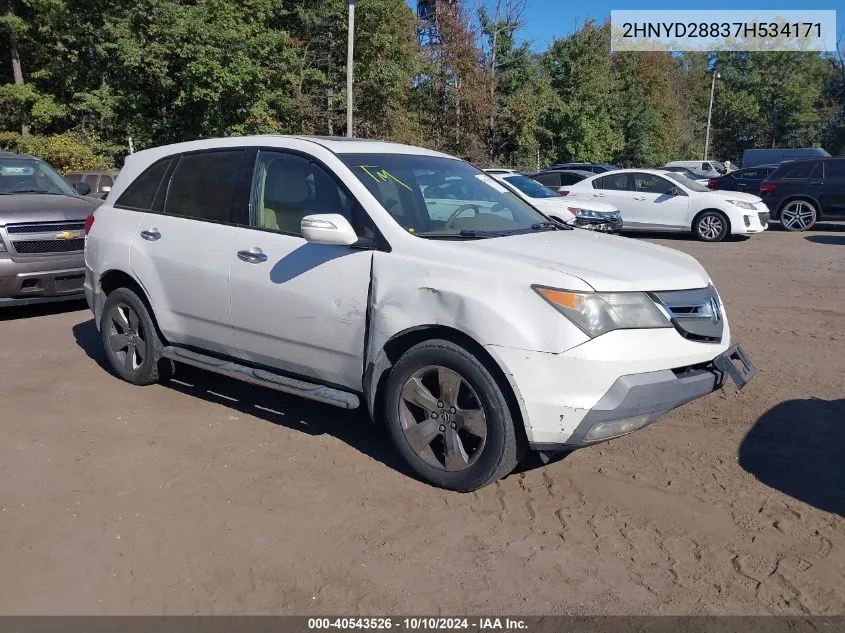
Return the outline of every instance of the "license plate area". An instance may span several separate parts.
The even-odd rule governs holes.
[[[740,390],[756,375],[757,371],[740,345],[735,345],[724,353],[714,359],[713,364],[716,369],[724,375],[720,381],[723,382],[725,376],[729,376]]]

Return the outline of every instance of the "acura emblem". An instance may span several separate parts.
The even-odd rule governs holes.
[[[718,300],[713,296],[709,296],[709,304],[711,320],[713,324],[718,324],[721,319],[721,312],[719,306]]]

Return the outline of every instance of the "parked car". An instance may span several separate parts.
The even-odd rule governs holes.
[[[570,222],[576,227],[608,233],[620,233],[623,225],[620,211],[609,204],[596,201],[583,201],[573,202],[525,175],[514,174],[493,177],[509,186],[515,194],[547,215],[564,222]]]
[[[773,219],[779,220],[782,226],[789,231],[805,231],[811,229],[819,220],[834,221],[845,220],[845,157],[805,159],[786,162],[773,171],[760,187],[760,195],[770,210]]]
[[[632,169],[591,177],[571,187],[569,197],[597,199],[611,203],[621,210],[625,230],[650,230],[691,232],[702,241],[715,242],[724,240],[728,235],[749,235],[765,231],[769,218],[769,210],[759,197],[747,193],[714,191],[677,173],[659,170]]]
[[[741,387],[755,372],[739,346],[733,344],[722,301],[703,267],[689,255],[644,242],[573,229],[552,221],[471,164],[431,150],[382,142],[301,137],[257,136],[193,141],[130,154],[105,204],[97,210],[87,232],[85,289],[111,368],[122,378],[138,386],[154,383],[170,371],[172,360],[347,409],[365,404],[372,416],[383,419],[397,451],[413,470],[432,484],[463,491],[474,490],[511,472],[527,448],[549,454],[614,438],[646,426],[671,409],[719,389],[729,376]],[[439,203],[448,194],[460,205],[443,221]],[[426,197],[431,186],[439,197]]]
[[[718,177],[726,172],[725,166],[721,162],[713,160],[699,161],[694,161],[687,160],[683,161],[672,161],[660,168],[665,170],[674,167],[684,167],[690,170],[701,178],[707,178]]]
[[[586,178],[593,176],[595,172],[579,170],[551,169],[529,175],[531,178],[561,193],[568,191],[567,187]]]
[[[568,163],[557,163],[547,168],[547,170],[572,170],[587,171],[593,173],[602,173],[618,169],[618,166],[606,164],[570,162]]]
[[[105,199],[112,187],[118,171],[74,171],[64,174],[65,181],[74,186],[78,183],[83,182],[88,185],[90,193],[85,195],[90,195],[99,199]]]
[[[86,220],[99,203],[83,197],[72,188],[44,161],[30,156],[0,152],[0,306],[23,305],[71,299],[81,299],[83,295],[84,268],[83,253],[84,238],[83,231]]]
[[[660,170],[678,173],[690,179],[705,185],[709,182],[710,179],[704,177],[686,167],[679,166],[663,167]]]
[[[817,158],[830,157],[829,153],[823,149],[819,148],[770,148],[766,149],[750,149],[744,150],[741,161],[741,166],[743,169],[763,165],[774,164],[778,164],[785,161],[803,158]]]
[[[757,194],[760,190],[760,185],[779,165],[760,165],[760,166],[729,172],[721,176],[715,178],[711,178],[706,181],[709,189],[719,190],[743,191]]]

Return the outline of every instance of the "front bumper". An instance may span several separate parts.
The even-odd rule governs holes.
[[[576,216],[573,223],[578,228],[599,232],[615,234],[620,233],[623,227],[623,221],[621,218],[615,219],[599,219],[587,218]]]
[[[7,257],[0,258],[0,306],[26,305],[67,300],[81,299],[83,295],[84,265],[82,253],[69,257],[55,257],[21,261],[15,261]]]
[[[740,346],[736,345],[704,366],[685,368],[681,370],[667,370],[623,376],[617,379],[605,395],[587,414],[565,442],[551,445],[533,444],[535,450],[569,450],[613,439],[648,426],[668,412],[683,405],[720,389],[729,376],[741,390],[755,374],[756,370]]]

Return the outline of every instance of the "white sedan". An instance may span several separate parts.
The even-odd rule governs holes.
[[[509,186],[513,193],[525,200],[544,213],[558,218],[581,228],[609,233],[619,233],[623,226],[621,214],[617,207],[597,200],[579,200],[577,203],[523,174],[492,174],[494,178]]]
[[[676,231],[691,232],[703,241],[714,242],[722,241],[729,235],[751,235],[766,230],[769,219],[769,209],[758,196],[740,192],[712,190],[679,174],[662,170],[644,169],[627,169],[597,175],[570,186],[568,198],[608,202],[621,211],[625,230]]]

